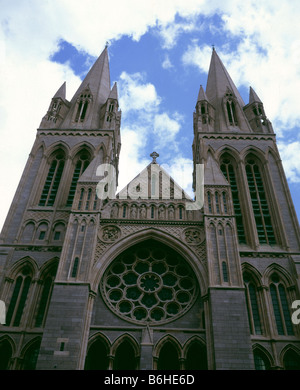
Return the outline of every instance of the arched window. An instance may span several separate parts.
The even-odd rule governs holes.
[[[58,150],[54,155],[50,165],[48,173],[43,189],[39,203],[39,206],[53,206],[55,201],[58,189],[62,175],[64,167],[65,161],[65,155],[62,150]]]
[[[294,351],[290,349],[285,354],[283,359],[284,369],[287,370],[300,370],[300,356]]]
[[[48,224],[45,222],[41,223],[40,223],[36,232],[36,236],[35,241],[36,239],[38,244],[40,241],[44,241],[46,238],[47,233],[48,229]]]
[[[222,268],[223,280],[224,282],[228,282],[228,274],[227,265],[225,261],[223,261],[222,264]]]
[[[226,103],[226,107],[228,120],[230,125],[233,126],[237,126],[238,124],[236,113],[236,110],[234,101],[232,99],[228,99]]]
[[[227,200],[226,193],[224,192],[222,193],[223,205],[224,213],[227,214]]]
[[[215,196],[216,212],[218,214],[220,214],[220,207],[219,200],[219,196],[218,192],[215,192]]]
[[[44,326],[46,316],[49,306],[52,293],[54,280],[56,275],[57,265],[56,265],[51,268],[51,269],[45,276],[41,281],[42,285],[40,297],[38,304],[38,308],[35,323],[35,327],[40,327]]]
[[[208,205],[209,213],[212,213],[212,209],[211,196],[210,192],[207,193]]]
[[[8,309],[6,319],[6,326],[20,326],[22,316],[26,302],[32,278],[31,273],[29,267],[25,266],[15,280],[14,287],[10,303]]]
[[[53,240],[57,242],[58,241],[62,241],[64,239],[65,227],[64,223],[57,223],[54,228],[52,239]]]
[[[81,208],[84,195],[85,190],[83,189],[85,188],[81,188],[79,200],[78,205],[78,210],[82,209]]]
[[[256,162],[253,158],[248,158],[246,162],[246,172],[248,183],[252,204],[253,211],[256,224],[257,231],[259,242],[262,244],[276,244],[276,241],[271,219],[271,217],[267,200],[262,178],[261,173],[259,167]]]
[[[112,367],[116,370],[135,370],[136,368],[136,359],[134,349],[130,341],[128,340],[124,340],[118,347],[115,354],[114,363],[114,367]]]
[[[32,222],[28,222],[30,223],[27,223],[23,231],[22,236],[21,242],[28,243],[32,242],[33,238],[33,236],[35,228],[35,224]]]
[[[180,368],[179,358],[177,349],[175,347],[172,342],[168,341],[163,346],[160,351],[158,361],[158,370],[179,370]]]
[[[72,205],[76,190],[77,182],[79,178],[85,170],[89,164],[90,162],[90,155],[87,151],[83,150],[80,154],[75,165],[72,180],[69,191],[69,193],[66,205],[67,207],[71,207]]]
[[[236,178],[236,173],[230,158],[228,156],[224,155],[221,160],[221,164],[220,169],[221,167],[222,172],[229,183],[231,188],[234,211],[236,219],[238,237],[239,243],[246,243],[246,239],[242,214],[240,203],[239,194]]]
[[[258,296],[257,289],[251,278],[251,276],[247,273],[244,274],[244,279],[246,299],[249,323],[251,334],[261,335],[262,333],[262,329],[260,317],[260,312],[258,302]]]
[[[281,281],[277,273],[274,273],[271,277],[270,292],[273,308],[274,315],[277,329],[279,335],[294,335],[293,326],[291,320],[291,315],[287,298],[286,290],[284,285]]]
[[[72,270],[72,274],[71,275],[72,277],[76,277],[77,275],[79,263],[79,258],[77,257],[75,257]]]
[[[41,341],[39,340],[38,340],[32,344],[27,350],[24,356],[24,359],[22,363],[22,369],[25,370],[35,370],[37,362],[39,352],[40,348]]]
[[[183,206],[179,206],[178,208],[179,212],[179,219],[183,219]]]
[[[84,91],[77,100],[77,108],[75,118],[75,122],[84,122],[86,115],[88,107],[92,99],[92,95],[91,95],[89,90]]]
[[[253,354],[254,355],[254,359],[255,369],[258,370],[269,370],[270,368],[270,364],[269,360],[263,352],[259,350],[255,350]]]
[[[122,215],[124,219],[126,216],[127,210],[127,206],[125,205],[123,205],[123,214]]]
[[[109,361],[108,357],[108,353],[109,353],[107,345],[105,344],[103,340],[99,339],[98,339],[91,345],[88,351],[88,352],[85,363],[85,370],[107,370],[108,368]]]
[[[12,355],[12,350],[11,345],[8,340],[2,340],[4,341],[0,341],[0,371],[9,369],[9,366]]]
[[[92,194],[92,189],[90,188],[89,187],[86,201],[85,210],[88,210],[90,205],[90,202]]]
[[[207,361],[206,348],[199,342],[193,342],[189,347],[186,358],[185,367],[186,370],[207,370]]]

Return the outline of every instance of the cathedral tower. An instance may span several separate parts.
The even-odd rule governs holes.
[[[176,369],[300,369],[300,329],[292,320],[292,302],[299,299],[300,249],[299,226],[276,144],[274,131],[256,92],[250,87],[249,104],[245,103],[216,51],[212,53],[206,89],[200,86],[195,108],[193,131],[194,189],[199,187],[198,164],[204,164],[204,206],[200,209],[188,206],[196,204],[159,164],[159,153],[151,153],[152,160],[146,168],[116,195],[107,179],[110,168],[114,171],[117,185],[119,157],[121,146],[120,128],[121,114],[119,110],[117,84],[111,86],[107,48],[106,47],[88,73],[71,100],[66,100],[66,83],[61,86],[52,99],[48,110],[42,121],[2,231],[0,245],[0,298],[7,306],[6,325],[0,325],[0,369]],[[101,191],[108,196],[98,198]]]

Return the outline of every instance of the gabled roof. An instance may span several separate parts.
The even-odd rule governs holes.
[[[167,173],[165,169],[158,164],[152,162],[146,167],[132,180],[117,194],[117,198],[122,199],[131,199],[160,200],[160,201],[172,199],[185,199],[190,201],[194,201],[171,176]],[[157,183],[157,177],[159,181]]]
[[[97,152],[97,154],[79,178],[77,183],[86,183],[84,182],[93,183],[98,183],[101,178],[97,175],[97,168],[102,164],[103,164],[104,159],[104,155],[102,150],[101,148],[98,154]]]
[[[204,169],[204,185],[207,186],[216,186],[214,185],[223,186],[228,186],[229,184],[225,177],[224,176],[218,164],[210,152],[208,152],[208,154],[206,162]]]

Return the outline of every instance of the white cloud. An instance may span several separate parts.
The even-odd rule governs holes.
[[[182,61],[184,65],[192,65],[198,67],[201,72],[208,72],[211,56],[211,54],[212,50],[210,46],[206,45],[200,46],[198,45],[198,41],[194,41],[192,44],[188,45],[187,49],[186,50],[182,56]]]
[[[160,103],[160,99],[157,94],[154,85],[150,83],[144,83],[144,77],[141,73],[137,73],[129,75],[125,72],[122,72],[119,83],[118,82],[120,93],[120,105],[126,116],[131,110],[140,110],[151,111],[155,110]]]
[[[165,58],[163,62],[162,63],[162,67],[165,69],[170,69],[174,67],[170,60],[169,56],[167,55],[165,55]]]
[[[181,127],[180,121],[182,120],[182,116],[176,112],[174,115],[175,120],[169,116],[165,111],[164,113],[155,115],[153,128],[155,136],[155,147],[159,147],[162,148],[172,143],[172,145],[177,147],[175,143],[175,138],[179,131]]]
[[[299,141],[295,141],[290,143],[279,142],[278,147],[283,163],[285,173],[288,179],[289,180],[294,183],[300,183],[300,166],[299,161],[300,143]]]
[[[264,103],[267,114],[272,121],[276,132],[283,133],[284,129],[295,125],[300,126],[300,119],[298,98],[300,88],[299,25],[300,1],[265,0],[260,2],[252,0],[246,2],[217,0],[152,0],[147,2],[138,0],[116,0],[111,5],[105,0],[52,0],[47,2],[38,0],[1,1],[0,28],[0,117],[1,161],[5,168],[0,171],[1,196],[0,227],[7,212],[35,136],[35,131],[48,107],[52,96],[63,82],[67,79],[67,98],[71,98],[80,81],[67,66],[51,63],[49,58],[57,49],[59,40],[63,39],[94,56],[99,55],[107,40],[112,41],[126,35],[137,40],[152,27],[161,33],[164,47],[172,48],[184,34],[203,27],[195,23],[196,15],[210,16],[217,12],[223,19],[223,34],[229,43],[234,37],[240,40],[235,52],[229,51],[230,47],[217,48],[237,85],[252,85]],[[128,94],[120,97],[122,101],[123,119],[126,115],[126,104],[129,114],[134,111],[148,114],[146,128],[155,114],[161,114],[160,101],[154,86],[132,76],[122,81],[128,84]],[[187,49],[196,49],[194,60],[201,61],[202,70],[207,70],[208,48],[204,44],[198,45],[194,42]],[[126,137],[122,123],[122,155],[126,153]],[[180,23],[175,22],[175,15],[180,15]],[[186,63],[194,61],[185,54]],[[295,178],[300,176],[298,170],[294,169]],[[174,113],[169,115],[175,121]],[[141,88],[133,88],[136,83]]]

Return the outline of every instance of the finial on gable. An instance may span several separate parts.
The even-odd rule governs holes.
[[[154,151],[154,152],[150,154],[150,157],[154,158],[153,159],[152,164],[156,164],[157,163],[156,160],[159,156],[159,154],[158,153]]]

